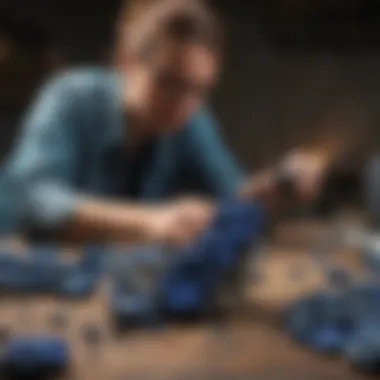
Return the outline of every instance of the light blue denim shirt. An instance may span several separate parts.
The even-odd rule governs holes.
[[[5,175],[13,199],[12,206],[18,217],[38,228],[57,228],[70,217],[81,198],[89,195],[104,197],[121,197],[118,181],[129,165],[117,160],[107,164],[107,156],[111,150],[123,147],[128,126],[121,106],[118,75],[114,71],[104,68],[84,68],[73,70],[60,74],[46,82],[38,92],[37,96],[26,113],[19,138],[5,165]],[[191,178],[196,187],[204,190],[217,197],[227,197],[233,195],[243,176],[231,155],[224,146],[211,115],[204,108],[195,114],[177,132],[160,137],[155,152],[148,165],[139,197],[143,200],[156,200],[171,196],[177,184]]]

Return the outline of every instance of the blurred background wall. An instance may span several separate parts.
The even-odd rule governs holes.
[[[380,2],[375,0],[218,0],[214,2],[226,20],[229,31],[229,54],[221,83],[213,97],[214,108],[228,142],[243,164],[249,167],[258,166],[276,157],[293,145],[323,145],[328,141],[339,144],[353,144],[361,158],[380,145]],[[113,24],[120,1],[60,0],[0,0],[0,157],[4,157],[18,129],[18,121],[33,91],[41,80],[50,72],[64,65],[101,63],[107,61],[113,34]]]

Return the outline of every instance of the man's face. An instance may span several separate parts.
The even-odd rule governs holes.
[[[147,61],[137,60],[126,67],[127,83],[127,91],[132,97],[141,119],[155,132],[171,131],[181,127],[188,118],[205,100],[216,80],[218,68],[218,63],[214,54],[207,48],[195,43],[167,43],[158,47]]]

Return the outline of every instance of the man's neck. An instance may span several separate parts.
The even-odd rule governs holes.
[[[125,135],[125,143],[129,148],[136,149],[148,141],[149,141],[155,137],[148,125],[139,118],[137,113],[136,113],[131,110],[126,110],[125,115],[127,127],[127,132]]]

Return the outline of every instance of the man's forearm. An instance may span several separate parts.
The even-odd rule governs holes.
[[[238,189],[237,195],[239,199],[246,200],[258,200],[263,206],[271,219],[276,219],[282,212],[284,208],[289,206],[291,199],[287,188],[284,192],[283,179],[278,176],[276,172],[270,171],[266,171],[260,173],[249,179]]]
[[[147,222],[152,212],[152,206],[102,201],[103,200],[84,200],[77,205],[73,214],[59,233],[63,238],[76,241],[104,241],[137,242],[149,240],[149,235],[147,227]]]
[[[257,174],[252,177],[245,180],[242,185],[238,188],[237,193],[237,198],[244,200],[252,200],[257,198],[261,198],[262,196],[267,194],[271,189],[270,193],[272,193],[274,181],[273,173],[269,171],[265,171]]]

